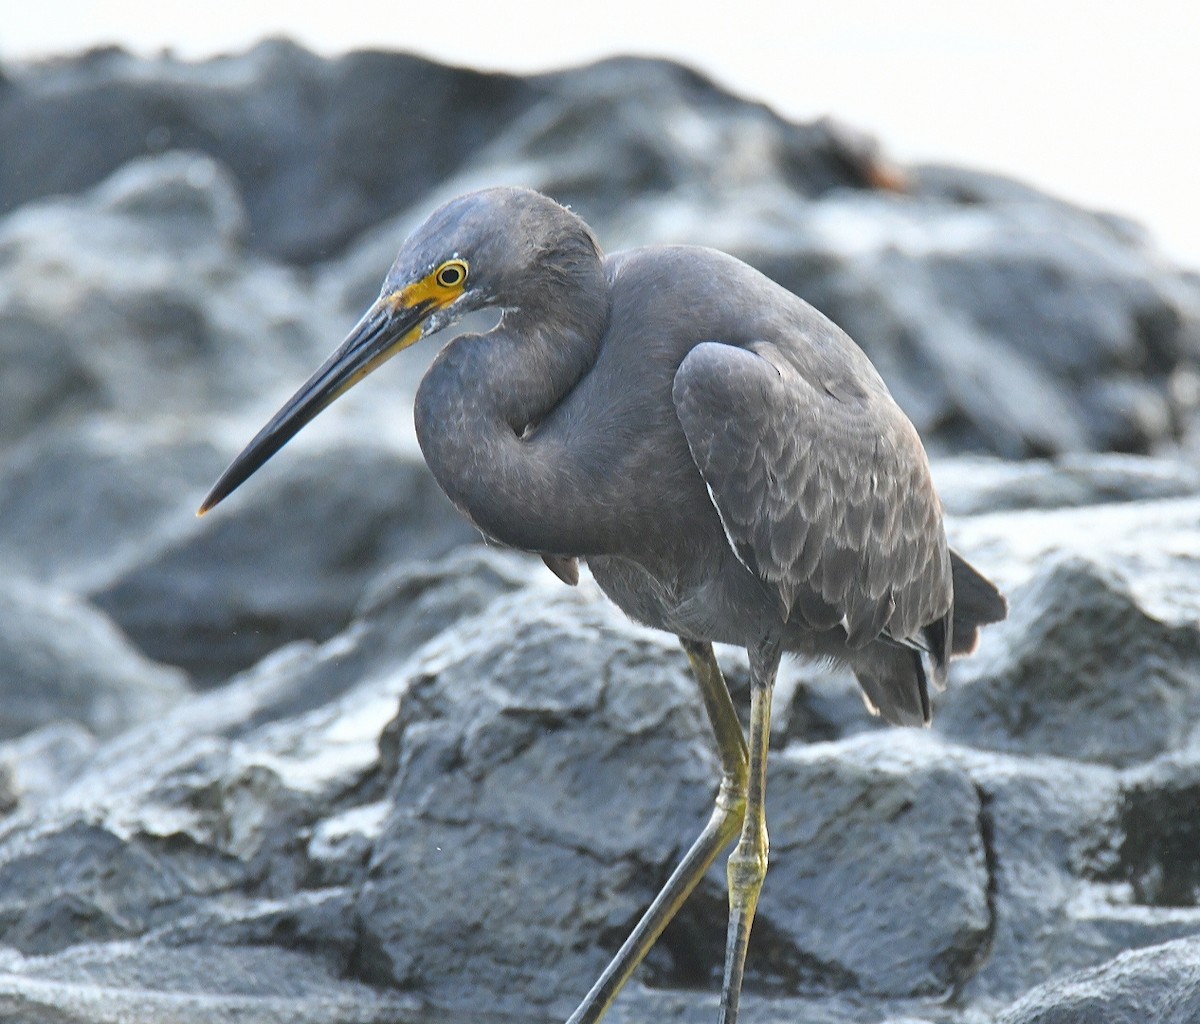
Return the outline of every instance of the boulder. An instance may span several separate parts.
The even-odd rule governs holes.
[[[1030,583],[1011,592],[1012,614],[987,637],[989,659],[963,664],[938,716],[944,734],[990,748],[1049,754],[1122,765],[1143,762],[1192,742],[1200,712],[1200,630],[1195,622],[1164,623],[1143,610],[1123,578],[1105,566],[1076,556],[1049,559]]]
[[[664,640],[624,624],[605,603],[566,601],[537,607],[521,592],[495,605],[487,619],[451,631],[434,641],[388,733],[397,758],[380,836],[374,846],[358,908],[364,925],[364,966],[371,981],[419,991],[455,1010],[476,1004],[486,990],[493,1005],[514,1013],[535,1004],[564,1015],[578,1002],[708,817],[718,778],[703,717],[679,653],[668,653]]]
[[[97,736],[111,737],[138,723],[157,718],[188,693],[183,673],[151,662],[134,649],[106,616],[70,593],[8,580],[0,589],[0,740],[9,740],[58,721],[75,721]]]
[[[272,42],[241,55],[190,66],[167,56],[148,62],[114,50],[21,70],[0,97],[0,137],[27,139],[33,121],[42,129],[41,145],[15,147],[15,167],[0,177],[0,208],[20,211],[0,241],[0,260],[18,273],[17,299],[0,304],[0,322],[21,360],[6,407],[19,425],[53,408],[90,409],[151,394],[173,407],[202,396],[210,408],[272,381],[294,351],[328,350],[374,294],[404,235],[442,198],[482,185],[518,183],[540,187],[590,218],[608,249],[657,242],[714,244],[746,259],[832,316],[866,349],[930,444],[1017,457],[1095,450],[1148,451],[1191,437],[1199,418],[1200,281],[1165,264],[1148,239],[1125,220],[1078,209],[1011,182],[953,168],[894,168],[873,142],[831,122],[795,126],[684,68],[659,61],[622,59],[524,79],[445,68],[404,54],[356,54],[327,62],[286,43]],[[150,219],[177,241],[217,236],[222,278],[205,259],[174,254],[174,278],[155,271],[164,242],[137,234]],[[115,171],[83,233],[62,216],[63,201],[31,201],[93,186]],[[166,369],[213,349],[203,375],[189,375],[190,392],[180,393]],[[319,303],[265,254],[279,261],[316,267]],[[107,283],[97,266],[133,245],[120,265],[140,264],[140,273]],[[225,301],[241,288],[250,314],[235,322]],[[80,133],[77,124],[109,125],[120,110],[121,130]],[[79,302],[98,289],[105,295],[81,316]],[[128,343],[141,359],[137,374],[129,368]],[[439,124],[436,141],[428,138],[427,117]]]
[[[1188,1024],[1200,1018],[1200,940],[1191,938],[1125,953],[1099,967],[1069,975],[1039,987],[997,1017],[996,1024],[1091,1024],[1102,1021],[1106,1024],[1140,1024],[1149,1020],[1159,1024]]]
[[[785,662],[777,689],[767,801],[773,854],[748,960],[744,1017],[772,1024],[1005,1024],[1195,1018],[1200,772],[1200,469],[1200,278],[1171,266],[1137,227],[977,171],[892,165],[874,142],[832,122],[795,125],[676,64],[624,59],[528,78],[482,74],[382,52],[328,60],[274,41],[244,54],[195,64],[107,51],[4,70],[0,88],[0,673],[0,1018],[32,1022],[563,1019],[591,984],[709,816],[718,780],[712,740],[678,644],[624,620],[587,577],[567,589],[536,559],[483,546],[422,466],[411,430],[411,396],[438,343],[418,345],[329,410],[230,499],[200,520],[193,512],[222,468],[331,350],[373,298],[402,238],[441,198],[488,183],[540,186],[589,217],[607,249],[661,241],[719,245],[830,312],[868,351],[930,445],[953,544],[1009,594],[1012,610],[952,672],[929,733],[888,729],[866,714],[852,677],[833,666]],[[726,924],[726,874],[720,857],[612,1008],[611,1021],[714,1019]],[[718,650],[742,714],[749,687],[744,651]]]
[[[314,321],[322,325],[321,336],[332,333],[310,303],[297,273],[247,252],[241,199],[228,172],[209,157],[193,153],[171,153],[129,164],[87,193],[28,204],[0,221],[0,355],[9,369],[0,383],[0,440],[13,441],[57,422],[71,422],[82,413],[114,413],[136,423],[162,418],[168,431],[186,413],[205,416],[251,402],[283,373],[301,379],[315,349],[308,334]]]
[[[421,462],[387,449],[360,445],[330,448],[314,453],[291,452],[227,505],[197,521],[188,510],[187,526],[156,549],[143,544],[142,558],[90,594],[93,601],[115,619],[148,656],[184,668],[201,685],[214,685],[293,639],[325,640],[346,626],[369,580],[398,561],[420,561],[477,540],[478,535],[453,509]],[[197,506],[203,490],[190,495]]]
[[[206,488],[223,467],[227,455],[206,438],[162,423],[136,424],[95,417],[73,423],[41,429],[0,453],[0,555],[8,573],[80,593],[107,585],[170,538],[193,528],[194,512]]]
[[[1007,461],[985,457],[950,457],[937,459],[933,465],[935,485],[950,517],[1029,509],[1054,509],[1194,496],[1200,493],[1200,466],[1175,458],[1153,458],[1111,453],[1101,455],[1065,456],[1052,460]]]
[[[775,948],[750,967],[751,986],[760,974],[775,975],[789,990],[848,990],[876,997],[938,997],[971,977],[990,951],[992,920],[989,870],[980,795],[970,775],[929,735],[889,730],[840,742],[790,746],[776,754],[769,784],[768,811],[772,866],[760,905],[761,925]],[[716,881],[709,919],[721,920],[723,869],[708,880]],[[713,953],[720,953],[721,928],[707,924]],[[787,945],[799,952],[788,964]]]
[[[95,51],[72,60],[49,62],[13,76],[0,101],[0,136],[38,141],[12,150],[0,178],[0,209],[9,210],[49,194],[80,192],[132,160],[175,149],[206,151],[231,169],[247,199],[250,229],[259,250],[308,263],[330,253],[381,216],[410,204],[528,101],[535,87],[517,78],[447,68],[408,54],[358,53],[330,62],[285,41],[267,41],[245,54],[193,65],[166,55],[150,61],[113,49]],[[403,144],[420,136],[421,145]],[[445,128],[461,118],[461,127]]]

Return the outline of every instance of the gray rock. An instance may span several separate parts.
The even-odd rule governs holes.
[[[573,146],[582,157],[594,137],[609,137],[613,144],[595,149],[600,162],[575,161],[561,180],[582,195],[610,206],[634,191],[659,191],[677,184],[691,147],[704,144],[711,125],[741,120],[746,125],[723,140],[759,158],[764,147],[791,187],[815,191],[869,181],[877,162],[845,135],[822,125],[797,129],[761,106],[735,99],[699,74],[666,62],[620,59],[577,70],[522,78],[442,66],[412,55],[364,51],[328,61],[287,42],[270,41],[244,54],[191,65],[165,55],[149,62],[112,49],[31,67],[13,68],[0,97],[0,137],[26,140],[0,169],[0,211],[8,211],[45,195],[83,191],[134,158],[182,148],[206,152],[230,168],[246,200],[253,245],[275,256],[308,264],[326,258],[368,227],[407,208],[450,176],[512,124],[520,122],[536,158]],[[758,159],[731,160],[728,147],[710,167],[752,167]],[[686,118],[677,130],[664,134],[663,112],[675,110]]]
[[[60,720],[75,721],[99,736],[110,737],[137,723],[156,718],[180,700],[188,692],[182,673],[148,661],[133,649],[104,615],[67,593],[12,581],[0,588],[0,740],[11,739]]]
[[[996,1024],[1142,1024],[1151,1020],[1158,1024],[1190,1024],[1200,1018],[1200,938],[1183,939],[1156,947],[1126,952],[1105,965],[1055,980],[1035,990],[996,1018]]]
[[[939,712],[939,724],[945,734],[983,747],[1049,754],[1122,765],[1143,761],[1191,742],[1200,716],[1200,632],[1194,624],[1171,625],[1161,622],[1144,612],[1119,575],[1076,557],[1051,560],[1028,585],[1011,592],[1012,613],[988,638],[988,658],[963,664]]]
[[[188,527],[156,550],[143,544],[143,558],[90,595],[94,602],[112,616],[150,657],[185,668],[199,684],[212,685],[295,638],[324,640],[342,630],[369,579],[398,560],[420,560],[478,540],[478,535],[453,509],[422,464],[382,448],[361,445],[301,453],[280,460],[236,501],[198,521],[188,513]],[[198,505],[202,490],[192,495]]]
[[[769,787],[768,808],[772,866],[760,905],[761,922],[775,949],[750,968],[750,975],[777,973],[784,964],[771,964],[790,945],[800,953],[792,967],[807,984],[828,990],[849,990],[877,997],[939,996],[961,985],[988,955],[992,923],[980,797],[969,775],[926,734],[889,731],[839,743],[789,747],[775,756]],[[721,936],[709,919],[708,928],[714,940]],[[723,894],[723,869],[714,896]]]
[[[62,428],[33,436],[0,458],[0,553],[11,572],[89,594],[150,657],[184,667],[204,684],[224,678],[292,639],[325,639],[342,629],[373,575],[387,571],[403,573],[404,567],[479,539],[436,488],[423,463],[389,449],[336,443],[313,452],[298,447],[265,471],[237,500],[199,521],[194,509],[231,455],[209,443],[155,429],[91,420],[73,429]]]
[[[9,812],[17,806],[56,796],[84,771],[98,744],[96,737],[84,727],[69,721],[56,721],[27,733],[17,739],[0,743],[0,814]]]
[[[981,821],[987,845],[992,923],[987,956],[980,959],[977,972],[958,991],[963,1003],[994,1009],[1055,975],[1100,963],[1127,948],[1153,944],[1193,932],[1200,922],[1196,912],[1148,908],[1131,899],[1128,886],[1111,879],[1111,854],[1123,841],[1119,817],[1123,779],[1112,769],[1049,759],[993,758],[971,753],[963,759],[981,794]]]
[[[697,715],[690,681],[660,671],[666,652],[653,646],[639,655],[592,640],[563,606],[527,613],[511,616],[517,594],[471,631],[456,631],[436,674],[420,670],[390,731],[398,751],[398,773],[386,805],[362,812],[370,829],[383,820],[360,903],[369,977],[421,991],[436,1003],[459,1008],[479,1000],[489,985],[515,1008],[532,1001],[566,1013],[606,961],[705,818],[715,779],[709,736]],[[993,927],[988,863],[979,793],[956,759],[919,737],[891,732],[837,744],[777,753],[769,785],[773,867],[757,923],[766,945],[749,966],[748,985],[781,991],[854,991],[879,997],[938,995],[969,980],[989,954]],[[713,985],[723,946],[724,867],[703,884],[665,935],[647,968],[658,984]],[[359,857],[367,846],[349,821],[333,838]],[[557,685],[548,693],[536,685],[545,658],[553,658]],[[632,729],[623,719],[627,704],[638,711]],[[604,633],[619,636],[630,629],[613,623]],[[508,623],[503,639],[494,630],[501,620]]]
[[[1011,199],[959,207],[921,194],[906,201],[894,196],[832,197],[793,219],[798,240],[777,251],[749,250],[751,261],[829,314],[865,348],[925,438],[961,449],[988,451],[1011,458],[1103,448],[1142,452],[1177,434],[1171,417],[1187,414],[1188,401],[1173,402],[1170,378],[1175,367],[1195,363],[1198,302],[1196,283],[1183,273],[1161,273],[1158,257],[1144,244],[1095,215],[1040,199]]]
[[[30,1021],[421,1020],[565,1015],[594,979],[708,815],[717,782],[711,740],[677,645],[625,622],[587,581],[569,591],[535,560],[485,548],[434,488],[411,443],[411,389],[437,344],[422,346],[338,403],[231,501],[200,521],[192,513],[220,468],[310,372],[373,296],[403,234],[442,196],[513,179],[546,188],[591,218],[608,249],[663,240],[715,244],[740,254],[836,316],[869,351],[934,450],[1053,456],[1025,463],[938,461],[954,543],[1008,592],[1014,609],[936,698],[934,734],[888,731],[866,715],[851,678],[826,666],[787,665],[778,686],[769,795],[773,855],[749,961],[746,1020],[921,1024],[1127,1019],[1141,1006],[1173,1023],[1194,1017],[1194,942],[1200,930],[1199,470],[1179,456],[1200,434],[1200,278],[1172,269],[1133,224],[1073,208],[1008,180],[947,168],[894,168],[871,142],[832,124],[793,125],[673,64],[622,60],[526,79],[468,73],[393,54],[356,54],[333,62],[275,43],[200,65],[107,52],[9,71],[0,86],[0,275],[0,961],[0,1017]],[[718,861],[613,1009],[613,1021],[714,1018],[726,914],[724,869]],[[739,708],[748,687],[743,653],[720,650]],[[422,148],[395,144],[425,134],[430,110],[440,129]],[[1159,460],[1087,451],[1162,451]]]
[[[745,990],[740,1003],[743,1019],[761,1024],[795,1024],[798,1020],[808,1024],[935,1024],[985,1024],[983,1017],[968,1017],[937,1007],[928,1018],[906,1001],[872,1000],[868,1003],[859,1003],[836,996],[794,997],[775,993],[767,997]],[[673,1024],[712,1024],[718,1013],[718,995],[714,992],[709,998],[699,999],[693,993],[641,987],[635,981],[630,984],[603,1019],[614,1024],[635,1024],[647,1021],[669,1021]]]
[[[359,907],[364,924],[364,966],[373,981],[414,989],[438,1004],[461,1010],[486,999],[508,1013],[539,1005],[562,1015],[577,1003],[707,818],[717,779],[705,725],[680,655],[666,658],[666,641],[626,625],[604,604],[564,602],[534,608],[518,593],[473,628],[450,633],[427,654],[390,730],[398,750],[397,774],[388,794],[389,812],[372,856]]]
[[[22,358],[6,408],[19,423],[31,422],[47,409],[106,408],[134,378],[153,382],[152,394],[177,406],[199,393],[218,406],[243,382],[266,383],[285,366],[289,334],[310,352],[311,323],[328,350],[342,329],[283,272],[266,288],[269,265],[246,252],[245,245],[306,264],[351,252],[320,269],[318,294],[342,296],[348,325],[375,291],[405,231],[441,197],[479,185],[515,182],[542,187],[592,220],[609,249],[663,240],[715,244],[743,256],[832,315],[867,349],[926,438],[936,445],[1022,456],[1108,448],[1142,452],[1185,437],[1200,405],[1190,380],[1200,357],[1200,281],[1167,267],[1145,238],[1125,222],[1079,210],[1011,182],[945,168],[904,173],[838,125],[791,125],[765,108],[736,99],[699,75],[665,62],[620,60],[524,80],[444,68],[402,55],[357,54],[327,63],[288,44],[274,43],[200,66],[110,52],[17,72],[0,100],[0,137],[26,138],[35,118],[46,137],[41,147],[16,147],[19,167],[0,179],[0,206],[90,185],[134,157],[185,145],[209,158],[173,156],[171,181],[153,160],[104,191],[104,210],[123,223],[158,224],[164,239],[221,238],[225,281],[177,256],[178,286],[107,287],[96,334],[143,339],[141,373],[116,372],[79,318],[50,316],[66,295],[85,293],[92,278],[79,272],[81,253],[113,243],[94,217],[86,232],[64,232],[46,205],[25,207],[14,238],[0,237],[0,264],[15,263],[26,299],[0,305],[0,321]],[[273,314],[237,325],[196,299],[197,286],[220,299],[233,281],[255,292],[247,306]],[[216,351],[204,389],[182,396],[162,368],[206,347]],[[438,142],[396,148],[394,138],[427,135],[407,99],[419,92],[423,115],[439,119]],[[120,109],[123,130],[80,134],[76,123],[105,124]],[[75,235],[69,251],[30,240]],[[240,327],[260,338],[250,365]],[[332,139],[353,139],[353,160]],[[226,342],[241,361],[231,368]]]
[[[130,165],[83,196],[52,199],[24,207],[0,221],[0,355],[9,369],[0,385],[0,440],[14,440],[58,420],[70,421],[82,412],[117,412],[138,423],[189,413],[207,415],[253,399],[282,373],[299,377],[313,357],[309,323],[321,324],[320,334],[333,333],[310,304],[299,275],[246,252],[239,195],[225,170],[206,156],[177,153]]]
[[[414,56],[373,52],[326,61],[287,42],[272,40],[243,55],[192,65],[167,56],[149,62],[115,50],[98,51],[73,59],[12,71],[0,105],[0,136],[40,140],[12,151],[0,180],[0,207],[6,210],[48,194],[83,190],[134,158],[176,148],[204,150],[231,167],[247,200],[253,239],[263,251],[310,262],[325,255],[384,214],[404,207],[455,167],[463,157],[541,92],[536,85],[513,77],[446,68]],[[396,145],[397,140],[423,138],[421,146]]]
[[[1166,458],[1158,459],[1117,454],[1102,455],[1066,456],[1053,460],[1026,460],[1014,463],[993,458],[965,457],[936,459],[933,464],[934,481],[948,513],[953,517],[1023,509],[1051,509],[1200,495],[1200,467],[1188,462]]]
[[[192,528],[195,508],[209,483],[225,464],[226,455],[207,439],[192,439],[190,432],[164,429],[161,424],[133,425],[93,417],[85,421],[38,431],[0,455],[0,556],[8,572],[77,592],[104,586],[172,537]]]
[[[736,254],[814,304],[846,329],[867,352],[928,443],[938,450],[991,452],[1008,458],[1070,454],[1089,450],[1150,451],[1181,439],[1197,405],[1196,391],[1179,385],[1200,358],[1200,281],[1166,266],[1148,243],[1097,215],[1038,197],[964,206],[934,196],[824,188],[813,182],[789,187],[783,152],[789,144],[811,146],[813,162],[827,153],[811,135],[788,135],[754,113],[720,109],[706,131],[690,132],[695,114],[677,92],[665,87],[646,117],[628,111],[611,69],[599,99],[567,108],[550,100],[513,124],[419,206],[368,234],[346,257],[322,268],[322,289],[346,309],[362,310],[402,240],[434,203],[471,188],[504,183],[531,184],[575,206],[591,220],[607,250],[657,242],[714,245]],[[638,189],[638,155],[648,151],[655,138],[655,187]],[[557,125],[574,125],[605,104],[615,105],[593,130],[571,134]],[[728,161],[726,154],[748,149],[761,152],[757,162]],[[611,165],[614,144],[618,168],[598,180],[590,168]],[[677,135],[689,141],[667,157],[661,149]],[[627,172],[630,187],[612,189]],[[1031,339],[1051,338],[1053,349]]]
[[[1200,581],[1193,569],[1198,550],[1195,523],[1200,510],[1200,500],[1193,496],[1153,501],[1116,502],[1081,508],[1031,509],[950,519],[948,527],[952,543],[979,565],[1009,593],[1034,578],[1051,559],[1078,557],[1124,579],[1131,595],[1146,615],[1173,626],[1185,626],[1200,619]],[[964,673],[973,665],[983,666],[996,630],[984,633],[980,650],[984,657],[962,663]]]
[[[340,977],[318,958],[300,951],[196,943],[177,947],[146,947],[131,943],[85,943],[57,955],[0,960],[0,1017],[29,1024],[106,1024],[115,1020],[154,1024],[209,1024],[214,1021],[252,1021],[268,1024],[392,1024],[398,1021],[435,1020],[424,1013],[414,999],[395,993],[383,993]]]
[[[30,955],[50,954],[86,940],[107,941],[196,933],[196,921],[208,921],[207,938],[223,932],[228,943],[288,927],[322,935],[322,950],[345,963],[354,945],[355,920],[345,899],[314,898],[337,890],[322,874],[338,859],[331,852],[310,862],[304,853],[305,835],[327,816],[322,836],[338,836],[338,824],[379,797],[370,783],[379,756],[380,738],[410,678],[401,670],[438,594],[447,605],[456,592],[482,610],[497,595],[513,589],[526,565],[510,557],[482,554],[447,565],[439,577],[427,567],[423,586],[390,589],[378,615],[358,620],[351,630],[320,648],[295,644],[221,690],[193,696],[99,747],[52,799],[24,804],[0,823],[0,928],[4,944]],[[341,942],[331,924],[331,906],[340,908]]]
[[[0,936],[23,957],[3,964],[12,998],[33,999],[35,965],[53,979],[109,955],[114,964],[96,984],[102,1006],[117,987],[149,1016],[181,974],[198,1007],[280,997],[272,982],[307,957],[321,991],[330,975],[396,987],[456,1014],[479,1006],[564,1014],[590,983],[706,816],[716,783],[711,741],[674,642],[630,625],[588,588],[569,592],[537,563],[472,547],[443,562],[381,575],[349,628],[320,647],[294,644],[221,689],[205,693],[102,747],[57,800],[18,807],[0,827]],[[946,745],[925,734],[890,731],[775,752],[769,788],[773,859],[747,985],[765,1020],[877,1021],[880,1013],[947,1021],[936,1001],[953,989],[980,1006],[996,1006],[1049,977],[1197,929],[1194,861],[1155,861],[1152,850],[1195,846],[1171,809],[1192,799],[1196,761],[1181,758],[1123,774],[1109,768],[994,755]],[[723,878],[716,867],[641,973],[634,991],[615,1019],[657,1005],[688,1021],[710,1015],[724,927]],[[214,945],[263,958],[249,989],[218,965],[203,986],[193,970]],[[328,991],[356,1007],[359,989],[349,981]]]
[[[1131,900],[1144,907],[1192,909],[1200,907],[1200,844],[1197,833],[1200,819],[1194,812],[1200,808],[1200,764],[1193,749],[1186,754],[1173,754],[1125,774],[1119,815],[1120,843],[1108,853],[1113,856],[1097,866],[1105,880],[1129,886]]]

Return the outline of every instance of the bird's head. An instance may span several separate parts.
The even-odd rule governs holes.
[[[598,249],[589,228],[577,216],[543,195],[526,189],[495,188],[460,196],[439,208],[406,240],[385,280],[380,295],[346,339],[233,461],[207,495],[198,513],[204,514],[239,486],[327,406],[395,354],[427,336],[450,327],[468,312],[485,308],[516,308],[574,260],[597,257]]]

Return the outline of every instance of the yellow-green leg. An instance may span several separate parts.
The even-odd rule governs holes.
[[[748,770],[746,742],[722,674],[710,644],[681,639],[699,688],[716,740],[722,768],[722,779],[714,810],[707,824],[632,932],[569,1020],[567,1024],[596,1024],[607,1010],[620,990],[719,854],[737,834],[745,817]]]
[[[765,645],[757,650],[749,650],[751,666],[751,712],[749,750],[749,771],[746,794],[746,806],[740,839],[728,861],[728,880],[730,911],[719,1024],[736,1024],[748,941],[752,924],[768,863],[769,844],[765,818],[765,794],[772,693],[780,658],[778,645]]]

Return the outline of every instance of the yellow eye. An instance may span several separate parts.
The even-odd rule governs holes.
[[[454,288],[463,285],[467,277],[468,269],[467,265],[463,260],[453,259],[441,265],[436,272],[435,280],[438,285],[447,288]]]

